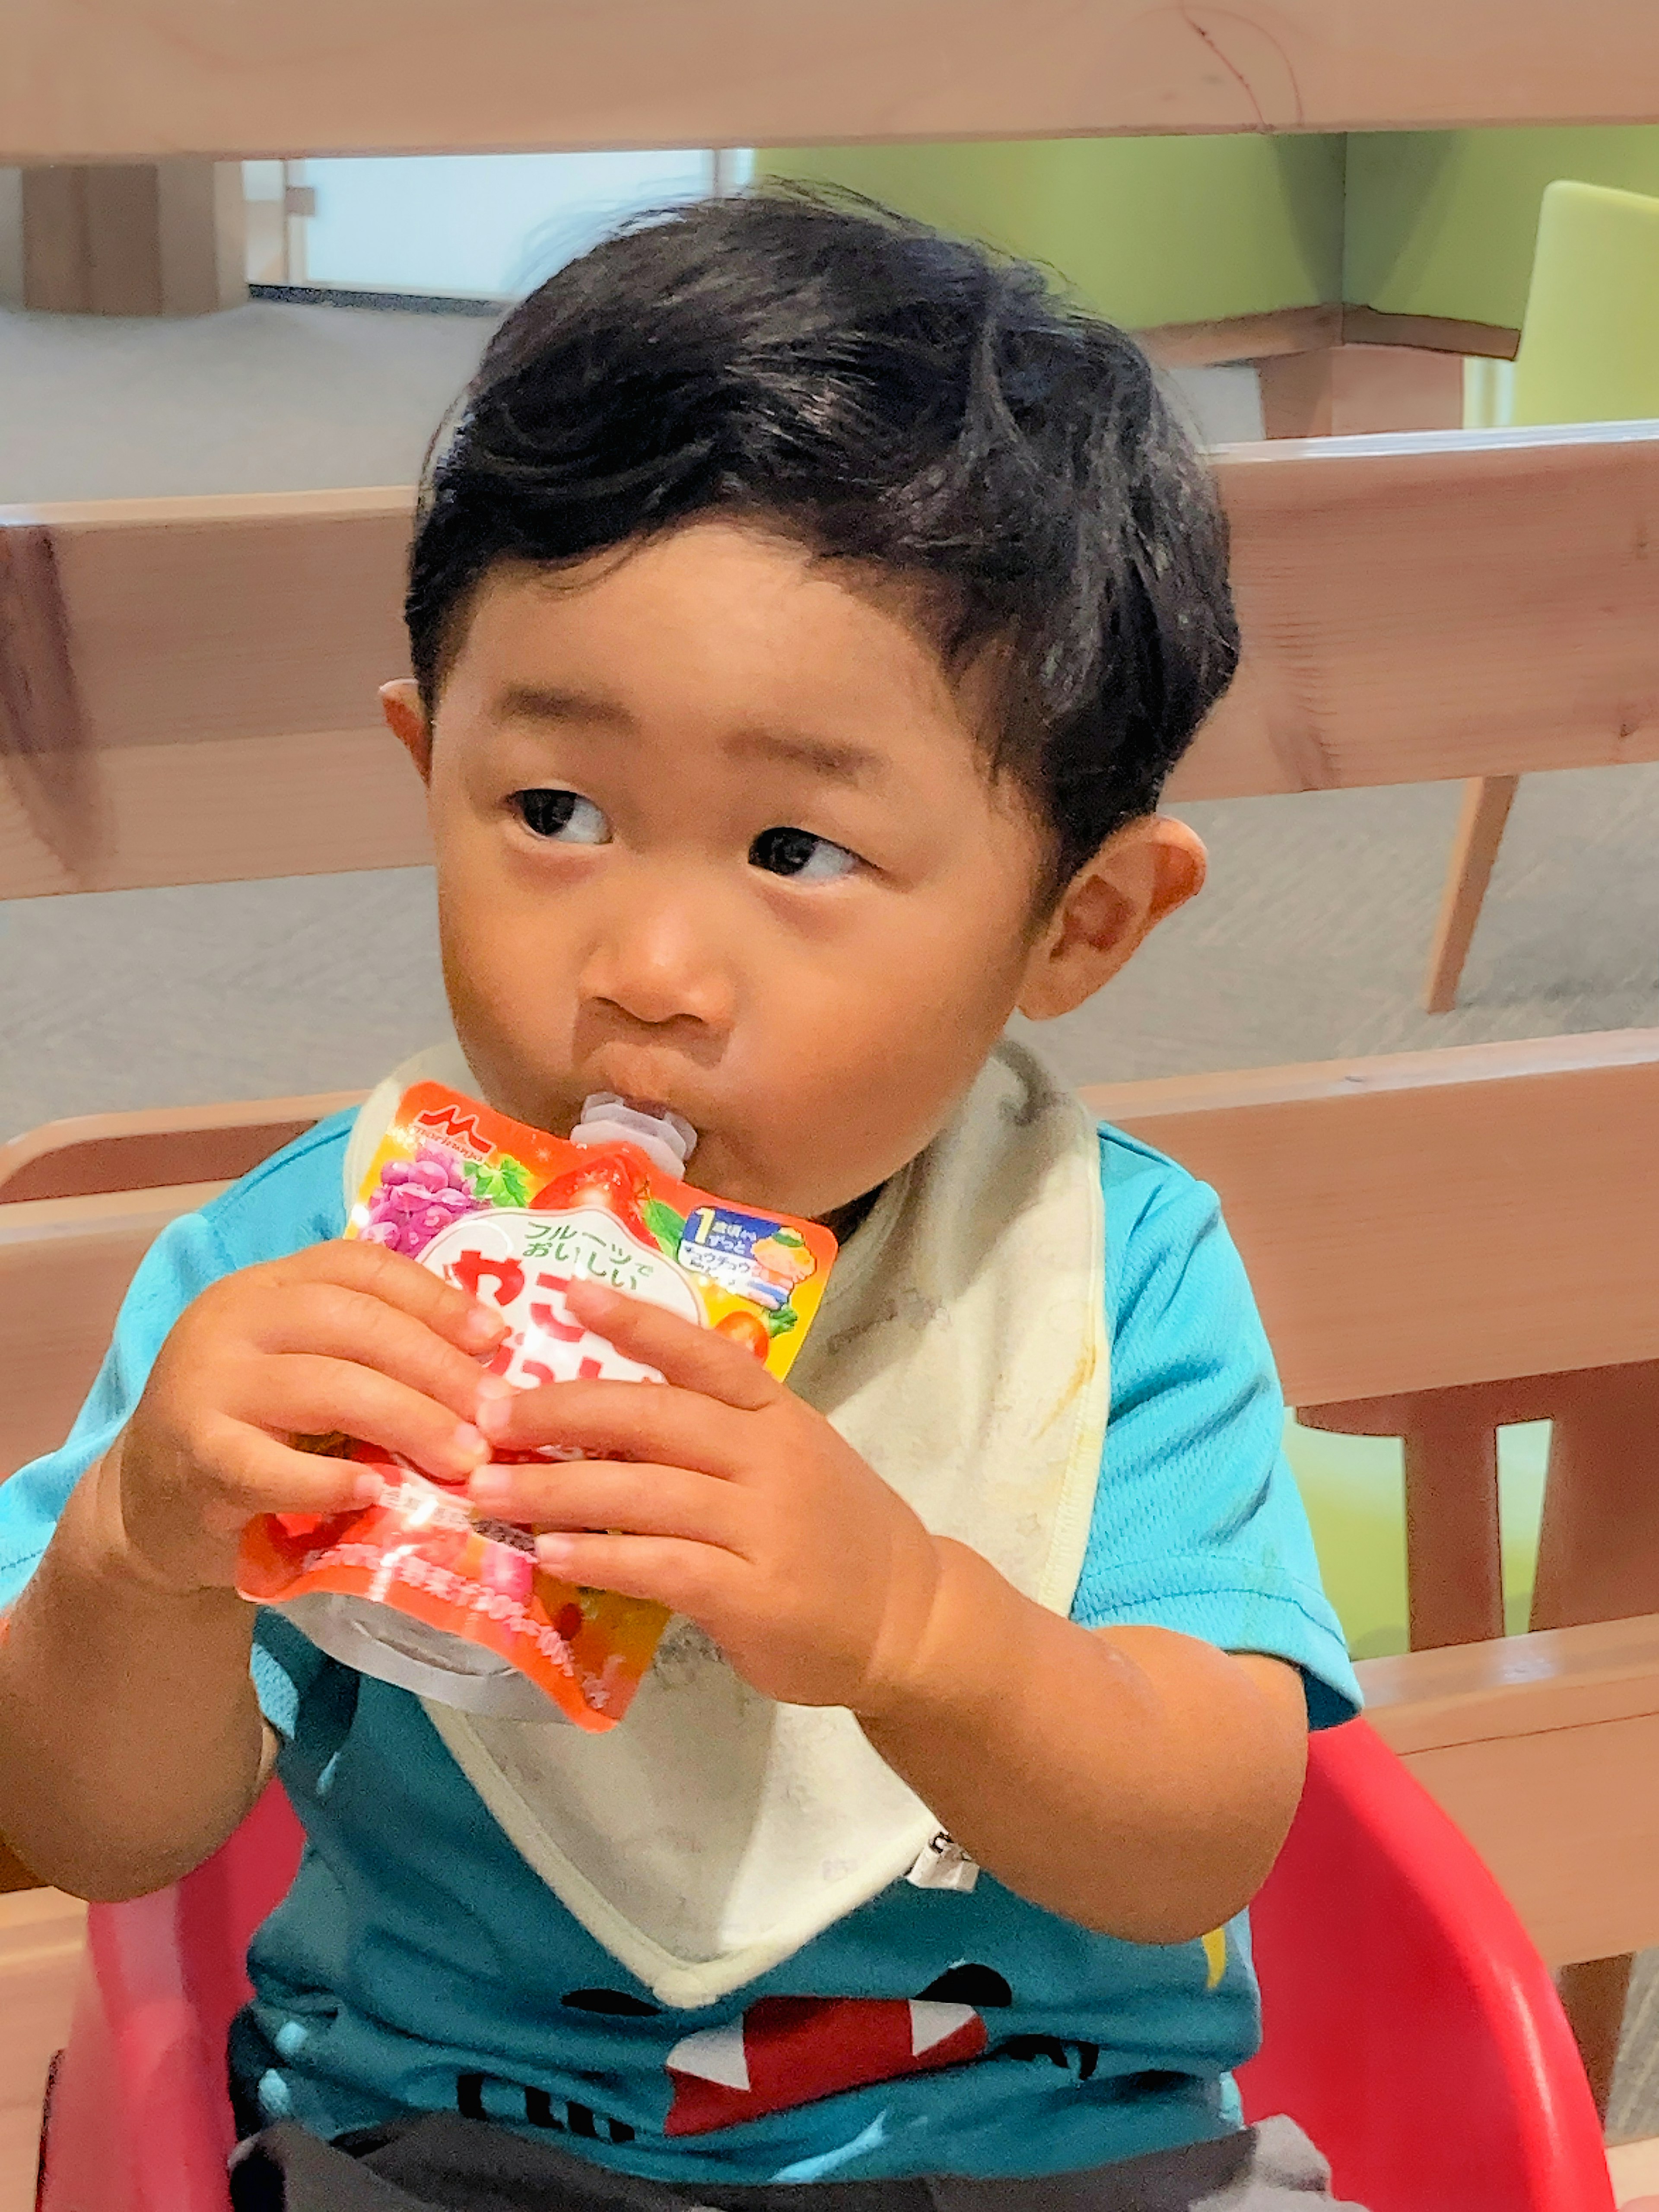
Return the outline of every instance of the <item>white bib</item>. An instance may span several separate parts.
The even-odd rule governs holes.
[[[891,1181],[841,1255],[789,1381],[916,1510],[929,1529],[970,1544],[1025,1595],[1057,1613],[1069,1610],[1085,1554],[1109,1407],[1109,1341],[1104,1309],[1104,1224],[1097,1134],[1079,1104],[1024,1048],[1004,1042],[941,1136]],[[842,1709],[782,1705],[748,1689],[692,1623],[674,1620],[623,1724],[604,1735],[536,1722],[483,1717],[423,1699],[431,1723],[505,1833],[582,1925],[667,2007],[693,2008],[715,2002],[769,1969],[912,1869],[937,1833],[938,1823]],[[430,1079],[476,1095],[476,1083],[453,1043],[409,1061],[376,1090],[360,1113],[345,1160],[349,1204],[404,1089]]]

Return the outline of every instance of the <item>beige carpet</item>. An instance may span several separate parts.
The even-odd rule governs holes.
[[[1455,1014],[1424,1015],[1417,995],[1457,798],[1444,786],[1217,804],[1187,809],[1210,845],[1210,885],[1091,1005],[1043,1030],[1041,1042],[1073,1080],[1115,1079],[1659,1022],[1659,767],[1544,775],[1523,784]],[[412,871],[0,903],[0,1137],[64,1114],[367,1084],[443,1024],[429,875]]]
[[[43,315],[0,308],[0,503],[223,492],[289,490],[412,482],[429,431],[476,364],[489,325],[456,317],[362,313],[257,301],[212,317],[169,321]]]

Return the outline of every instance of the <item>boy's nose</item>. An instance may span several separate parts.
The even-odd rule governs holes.
[[[605,1001],[639,1023],[657,1026],[684,1019],[721,1033],[731,1027],[736,996],[731,969],[687,902],[663,899],[646,908],[635,903],[623,907],[599,933],[583,969],[580,992],[588,1002]]]

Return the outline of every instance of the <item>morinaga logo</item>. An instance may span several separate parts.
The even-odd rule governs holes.
[[[461,1114],[453,1106],[446,1105],[441,1108],[424,1110],[416,1117],[416,1127],[441,1135],[456,1148],[479,1160],[488,1157],[492,1147],[482,1136],[475,1116]]]

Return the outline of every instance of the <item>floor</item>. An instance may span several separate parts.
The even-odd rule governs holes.
[[[258,301],[210,317],[169,321],[46,315],[0,307],[0,504],[219,492],[279,491],[413,482],[428,436],[474,368],[490,325],[465,318],[362,312]]]
[[[1070,1080],[1116,1079],[1659,1023],[1659,766],[1540,775],[1522,784],[1455,1013],[1425,1016],[1417,996],[1457,804],[1455,788],[1437,786],[1212,803],[1185,809],[1212,851],[1211,884],[1094,1002],[1043,1029],[1040,1042]],[[429,872],[416,870],[0,903],[0,1139],[44,1120],[76,1113],[370,1084],[402,1054],[442,1032],[445,1020]]]

